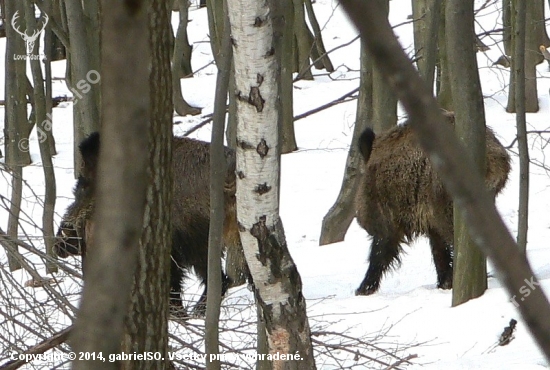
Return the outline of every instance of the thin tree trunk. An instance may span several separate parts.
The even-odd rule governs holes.
[[[389,84],[385,80],[383,76],[379,70],[375,68],[373,63],[373,106],[372,127],[375,133],[380,133],[396,125],[397,121],[397,99]],[[389,0],[373,0],[380,2],[386,8],[386,15],[389,15]]]
[[[45,31],[44,39],[45,47],[44,45],[45,55],[44,65],[45,83],[46,114],[52,117],[53,111],[52,75],[51,68],[51,63],[54,54],[53,43],[55,36],[49,23]],[[49,152],[54,157],[57,153],[53,131],[53,127],[51,127],[46,131],[48,146],[49,144]]]
[[[25,44],[21,38],[10,25],[6,29],[7,40],[6,45],[5,97],[6,101],[4,122],[5,162],[12,170],[11,195],[7,234],[12,238],[17,239],[22,192],[22,167],[30,163],[28,132],[27,109],[25,88],[26,84],[26,61],[19,58],[15,59],[13,55],[25,55]],[[24,10],[22,2],[15,0],[5,0],[5,19],[11,20],[17,11],[20,16],[18,21],[24,22]],[[11,272],[22,267],[15,257],[8,253],[8,263]]]
[[[225,17],[224,13],[223,2],[218,1],[214,0],[207,0],[207,8],[208,22],[210,38],[210,42],[214,59],[216,63],[220,63],[218,60],[218,56],[220,51],[223,35]]]
[[[502,13],[503,35],[503,40],[505,55],[509,56],[513,53],[512,44],[512,32],[513,28],[512,23],[512,0],[502,0],[502,9],[503,9]]]
[[[192,106],[184,99],[181,86],[180,79],[182,76],[182,65],[183,67],[183,73],[187,75],[192,72],[190,63],[191,53],[191,48],[188,42],[187,37],[188,10],[189,4],[188,0],[178,0],[180,9],[180,21],[174,45],[172,61],[172,93],[174,104],[174,108],[177,114],[181,116],[192,115],[197,115],[201,113],[201,109]]]
[[[232,58],[232,52],[229,21],[226,17],[224,24],[224,29],[222,42],[218,57],[218,71],[214,104],[213,126],[210,149],[210,222],[208,246],[208,283],[206,317],[205,344],[206,354],[210,357],[206,362],[207,370],[216,370],[221,368],[221,363],[219,359],[209,361],[211,355],[219,354],[219,321],[222,292],[221,260],[225,212],[225,205],[224,186],[226,174],[225,168],[224,139],[224,134],[226,111],[226,105]],[[227,9],[227,4],[224,0],[224,9]]]
[[[442,6],[442,0],[412,0],[413,18],[416,21],[413,23],[414,31],[415,52],[417,59],[417,66],[420,74],[426,82],[428,86],[433,88],[435,67],[437,57],[438,35],[439,23]]]
[[[525,49],[526,17],[526,3],[520,0],[516,5],[516,21],[515,25],[516,35],[514,45],[514,49],[513,64],[514,68],[513,72],[516,76],[515,103],[518,147],[520,171],[519,189],[518,225],[517,240],[519,248],[525,252],[527,247],[529,188],[529,152],[527,139],[526,124],[525,87]]]
[[[309,61],[312,44],[310,43],[309,30],[305,21],[305,15],[303,2],[305,0],[293,0],[293,4],[294,22],[293,21],[295,38],[294,47],[294,52],[296,56],[297,64],[295,65],[294,72],[298,72],[298,78],[309,80],[313,80],[313,76],[311,70]]]
[[[483,99],[479,77],[476,57],[472,42],[475,36],[474,29],[474,0],[447,0],[445,12],[446,17],[446,44],[454,46],[447,48],[447,55],[452,95],[455,111],[455,129],[463,144],[468,147],[469,155],[476,164],[472,171],[484,176],[485,172],[486,147],[485,142],[486,132]],[[468,227],[458,205],[454,202],[454,230],[453,290],[452,305],[456,306],[483,294],[487,287],[487,281],[486,258],[470,236]]]
[[[99,71],[99,62],[96,63],[94,58],[98,56],[94,51],[99,49],[99,44],[98,40],[87,33],[92,32],[85,26],[88,22],[85,16],[82,2],[79,0],[65,0],[65,7],[66,11],[68,28],[70,36],[70,64],[67,66],[70,71],[69,88],[74,95],[73,112],[74,142],[74,158],[75,178],[77,177],[81,162],[80,155],[78,148],[79,143],[90,134],[98,130],[100,126],[99,107],[99,91],[100,85],[87,83],[89,87],[83,88],[83,84],[88,82],[90,71]],[[97,43],[91,44],[95,39]]]
[[[102,109],[103,124],[102,129],[102,143],[99,158],[98,172],[97,199],[94,219],[94,236],[86,264],[86,277],[81,304],[71,341],[75,352],[102,352],[103,356],[120,354],[124,328],[124,319],[127,314],[131,288],[137,261],[139,240],[143,227],[147,182],[147,156],[149,145],[148,132],[150,125],[149,77],[150,55],[148,23],[147,1],[119,2],[103,0],[102,7],[110,10],[103,13],[102,46],[102,96],[105,102]],[[74,361],[73,369],[97,369],[97,363],[93,361]],[[106,362],[101,365],[103,369],[118,369],[120,364],[113,362]]]
[[[423,86],[422,81],[412,66],[392,31],[379,4],[370,1],[354,0],[340,0],[349,16],[361,32],[363,39],[376,61],[377,65],[382,71],[398,96],[410,118],[410,124],[415,131],[422,147],[427,154],[455,203],[460,205],[473,237],[477,240],[483,241],[480,245],[491,259],[513,300],[524,287],[526,278],[534,288],[529,293],[529,298],[515,303],[548,361],[550,360],[550,305],[524,254],[520,251],[499,215],[492,198],[485,189],[483,178],[472,171],[474,163],[465,150],[456,140],[456,136],[448,125],[440,124],[443,118],[438,106],[430,90]]]
[[[437,95],[437,99],[441,107],[449,111],[453,111],[453,105],[451,93],[450,81],[447,54],[448,46],[446,42],[446,30],[445,5],[447,0],[443,0],[443,3],[441,7],[438,37],[438,73],[438,81],[436,91]]]
[[[534,0],[534,12],[533,19],[530,19],[530,27],[534,28],[535,37],[538,38],[536,42],[537,46],[544,45],[550,45],[550,40],[548,34],[546,30],[545,7],[544,0]],[[544,57],[540,53],[536,53],[537,59],[537,64],[544,62]]]
[[[540,55],[539,50],[541,38],[540,31],[536,26],[539,21],[535,21],[536,13],[536,1],[525,1],[526,11],[526,17],[527,21],[525,39],[525,61],[524,65],[525,81],[525,111],[531,113],[538,112],[539,108],[538,100],[537,85],[536,66],[539,62]],[[515,99],[516,97],[516,73],[510,73],[510,83],[507,108],[506,106],[506,111],[510,113],[515,113],[516,105]],[[517,9],[518,3],[524,0],[512,0],[512,16],[511,14],[513,28],[512,31],[512,50],[515,50],[515,41],[517,34],[516,25]],[[512,58],[511,65],[512,69],[516,70],[514,58]]]
[[[272,360],[273,367],[279,369],[314,369],[315,365],[300,275],[288,251],[279,214],[279,184],[280,164],[278,114],[276,107],[278,88],[276,80],[277,60],[273,48],[273,27],[268,2],[239,0],[228,2],[235,66],[238,111],[237,152],[237,213],[242,244],[255,287],[255,295],[262,310],[265,321],[270,354],[283,353],[298,355],[301,360],[291,359]]]
[[[190,3],[188,0],[177,0],[179,15],[179,22],[175,37],[174,50],[174,56],[173,61],[177,68],[176,69],[178,78],[192,77],[193,73],[191,63],[192,48],[188,41],[187,28],[189,20],[188,12]]]
[[[47,255],[54,255],[53,251],[54,237],[54,215],[56,196],[56,184],[50,147],[51,128],[52,122],[47,116],[45,89],[40,60],[31,58],[30,63],[34,89],[34,97],[35,119],[39,142],[40,152],[45,181],[45,187],[44,206],[42,218],[42,229]],[[37,29],[36,25],[34,4],[26,2],[25,16],[29,33]],[[47,273],[57,272],[57,266],[53,263],[47,261],[46,266]],[[33,53],[38,55],[39,49],[39,40],[36,41]]]
[[[326,69],[327,72],[333,72],[334,68],[330,59],[327,53],[323,43],[321,30],[315,15],[312,4],[312,0],[304,0],[304,2],[309,21],[311,25],[313,31],[314,41],[314,46],[316,53],[319,56],[314,59],[314,63],[320,57],[321,66]]]
[[[346,166],[342,185],[336,201],[323,219],[320,240],[320,245],[324,245],[333,243],[343,241],[346,233],[351,223],[355,217],[355,195],[362,157],[357,149],[359,145],[356,145],[359,136],[371,121],[373,107],[372,96],[373,82],[372,84],[373,66],[371,58],[367,55],[367,51],[362,43],[360,58],[361,65],[359,94],[357,104],[357,109],[355,126],[351,143],[346,162]]]
[[[232,61],[230,73],[229,87],[228,92],[228,115],[225,134],[226,134],[227,146],[233,149],[237,148],[236,147],[237,123],[237,108],[235,92],[236,90],[235,83],[234,62]]]
[[[270,2],[272,11],[272,15],[274,31],[274,41],[275,55],[277,56],[279,69],[277,73],[278,88],[280,92],[278,97],[279,121],[279,126],[281,130],[282,140],[280,141],[282,154],[289,153],[297,150],[297,146],[294,127],[293,106],[293,83],[292,79],[293,63],[292,55],[293,33],[293,23],[292,0],[279,0]]]

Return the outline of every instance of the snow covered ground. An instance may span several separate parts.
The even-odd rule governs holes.
[[[357,297],[353,294],[367,270],[370,239],[365,231],[353,223],[343,242],[321,247],[318,243],[322,219],[335,200],[340,187],[355,118],[356,102],[352,100],[296,122],[295,128],[299,151],[282,156],[281,215],[284,223],[288,245],[302,278],[310,316],[335,322],[333,328],[355,336],[388,331],[385,342],[389,348],[417,344],[404,352],[404,356],[416,354],[408,368],[439,369],[541,369],[549,368],[501,283],[493,277],[489,279],[489,288],[483,296],[458,307],[451,308],[451,292],[436,289],[436,277],[427,241],[422,237],[405,249],[401,267],[384,278],[379,292],[369,297]],[[298,81],[294,89],[294,111],[297,115],[331,101],[352,90],[358,85],[359,40],[330,54],[336,70],[330,76],[319,70],[314,81]],[[549,195],[550,173],[532,164],[528,258],[547,295],[550,290],[550,241]],[[477,54],[485,101],[487,122],[495,131],[505,146],[512,142],[515,134],[515,115],[505,113],[509,72],[501,67],[492,67],[492,63],[502,54],[501,46],[487,38],[483,41],[491,47],[489,51]],[[60,216],[71,201],[74,180],[72,174],[72,103],[65,103],[54,109],[53,121],[58,153],[54,160],[58,196],[56,211]],[[349,23],[335,0],[317,0],[313,6],[323,31],[325,46],[329,50],[353,39],[357,33]],[[203,114],[212,113],[215,81],[215,66],[209,66],[196,73],[193,79],[182,80],[184,95],[190,104],[203,107]],[[193,69],[197,70],[212,61],[207,32],[206,10],[193,7],[190,13],[189,36],[193,46]],[[513,168],[507,187],[497,199],[498,208],[511,233],[515,235],[517,228],[518,160],[513,154]],[[548,130],[550,71],[545,62],[538,67],[539,113],[527,115],[528,130]],[[30,147],[33,164],[24,169],[24,178],[38,195],[42,195],[44,183],[36,133],[32,133]],[[394,0],[391,4],[390,18],[393,25],[403,23],[411,13],[410,1]],[[499,28],[499,12],[490,6],[478,18],[478,31]],[[509,345],[490,350],[512,318],[518,320],[515,338]],[[531,157],[543,163],[550,152],[547,144],[535,135],[530,135]],[[201,121],[202,117],[176,117],[175,134],[181,134]],[[410,52],[412,45],[412,25],[407,24],[396,28],[401,44]],[[26,194],[22,205],[30,218],[40,221],[42,209]],[[211,130],[208,124],[190,136],[209,141]],[[230,298],[250,297],[250,292],[244,288],[235,288]],[[54,86],[54,95],[68,94],[64,82],[57,81]],[[0,177],[0,194],[7,197],[10,192],[9,182]],[[0,71],[3,80],[5,42],[2,38],[0,46]],[[64,62],[54,62],[54,72],[57,77],[64,76]],[[7,213],[3,208],[0,212],[0,225],[5,231],[7,224]],[[333,369],[335,365],[328,362],[318,364],[320,369]],[[39,230],[26,228],[33,235],[40,235]],[[2,250],[0,260],[5,264],[5,256]],[[353,355],[349,353],[349,364],[353,363]]]

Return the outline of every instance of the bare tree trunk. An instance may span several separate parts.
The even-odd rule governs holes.
[[[223,5],[221,1],[207,0],[207,10],[210,38],[210,42],[214,58],[216,64],[221,64],[224,62],[219,60],[219,56],[223,35],[225,16]],[[234,67],[232,62],[230,69],[230,73],[228,91],[228,113],[225,133],[228,147],[235,149],[236,145],[237,117],[235,90],[235,84]],[[231,266],[230,255],[226,261],[226,267]]]
[[[278,88],[280,92],[278,97],[279,121],[279,126],[281,130],[281,153],[283,154],[292,152],[297,150],[297,146],[294,128],[293,103],[293,82],[292,78],[293,66],[292,52],[293,38],[293,27],[292,0],[278,0],[270,2],[270,6],[272,10],[272,16],[274,31],[274,42],[275,54],[278,59],[278,69],[277,74]]]
[[[513,66],[514,66],[513,72],[516,76],[515,103],[518,147],[520,168],[519,191],[518,222],[517,242],[520,249],[526,252],[527,244],[528,221],[529,185],[529,152],[527,139],[526,124],[525,87],[525,54],[526,12],[526,3],[520,0],[516,5],[516,19],[515,28],[516,32],[514,46]]]
[[[372,128],[376,133],[380,133],[396,125],[397,121],[397,99],[389,84],[385,80],[383,76],[379,70],[375,68],[373,63],[373,105]],[[386,10],[386,17],[389,13],[389,0],[373,0],[383,4]]]
[[[293,27],[295,36],[294,51],[297,62],[294,67],[294,71],[298,73],[297,79],[313,79],[311,71],[310,58],[312,63],[318,69],[325,69],[329,72],[333,72],[334,68],[327,54],[322,40],[321,31],[312,6],[311,0],[293,0],[293,15],[289,15],[289,19],[293,17]],[[305,17],[306,11],[313,31],[313,35],[308,27]]]
[[[321,30],[315,15],[312,4],[312,0],[304,0],[304,3],[310,24],[312,28],[314,37],[313,41],[312,54],[315,58],[313,62],[316,67],[320,69],[325,68],[327,72],[333,72],[334,68],[324,46],[322,38]]]
[[[74,158],[75,178],[77,177],[80,166],[80,154],[78,150],[78,144],[91,133],[96,131],[100,128],[99,109],[99,92],[100,84],[93,84],[89,83],[91,71],[99,71],[99,61],[94,59],[98,56],[99,40],[90,34],[96,31],[86,26],[89,22],[84,13],[83,3],[79,0],[65,0],[65,6],[70,37],[70,66],[70,81],[68,81],[69,88],[74,95],[73,112],[74,142]]]
[[[255,295],[261,307],[265,321],[270,354],[283,353],[298,355],[301,360],[286,358],[272,361],[273,367],[279,369],[314,369],[315,365],[305,302],[302,292],[301,278],[288,251],[279,214],[279,182],[280,164],[278,116],[276,105],[278,90],[276,79],[277,59],[273,51],[273,27],[268,2],[239,0],[228,2],[235,66],[238,111],[237,152],[237,213],[242,244],[255,287]]]
[[[187,0],[177,0],[179,15],[179,22],[175,37],[174,50],[174,62],[176,65],[176,75],[180,78],[192,77],[193,73],[191,63],[192,48],[188,40],[187,27],[189,18],[188,13],[190,2]]]
[[[505,53],[509,57],[512,53],[512,31],[514,27],[512,25],[512,0],[502,0],[502,9],[503,9],[502,13],[503,35],[503,41]]]
[[[533,19],[530,19],[530,27],[533,27],[534,29],[535,38],[537,38],[536,44],[539,46],[542,45],[550,45],[550,40],[548,34],[546,30],[545,7],[544,0],[534,0],[534,10]],[[544,58],[541,53],[537,53],[537,64],[544,62]]]
[[[463,145],[467,146],[469,154],[475,163],[472,171],[484,176],[485,172],[486,145],[485,140],[486,132],[483,99],[479,77],[476,57],[472,42],[475,36],[474,29],[474,0],[447,0],[445,12],[446,16],[446,43],[453,46],[447,48],[447,56],[453,101],[455,110],[455,129]],[[474,241],[470,238],[469,231],[458,204],[454,202],[454,230],[453,289],[452,305],[456,306],[483,294],[487,287],[487,281],[486,258]]]
[[[525,61],[524,65],[525,81],[525,111],[531,113],[539,111],[537,87],[536,65],[539,63],[540,54],[538,50],[541,42],[540,29],[536,27],[537,21],[535,22],[537,1],[525,1],[526,11],[526,20],[527,18],[525,41]],[[506,111],[510,113],[515,113],[516,105],[515,98],[516,82],[516,74],[511,72],[508,100]],[[513,28],[512,31],[512,50],[515,50],[515,40],[517,36],[516,23],[518,2],[524,2],[521,0],[512,0],[512,12],[511,16]],[[512,69],[516,69],[514,60],[512,57],[511,65]]]
[[[433,99],[431,91],[422,85],[421,79],[412,66],[384,17],[383,9],[376,2],[357,0],[341,0],[349,16],[361,32],[363,39],[376,61],[377,65],[383,72],[409,114],[411,127],[416,131],[419,141],[445,185],[455,204],[460,204],[471,234],[474,239],[482,241],[480,245],[493,262],[503,282],[548,361],[550,360],[550,305],[524,254],[520,251],[496,210],[492,197],[486,190],[482,178],[473,171],[474,163],[464,148],[457,142],[456,137],[449,126],[439,124],[443,118],[436,101]],[[534,287],[529,293],[529,298],[519,302],[515,301],[516,296],[525,286],[526,279]]]
[[[51,117],[53,112],[52,74],[51,69],[51,63],[54,53],[53,45],[54,47],[54,39],[58,40],[52,30],[50,25],[48,24],[45,31],[44,40],[45,59],[44,62],[45,88],[46,110],[46,115]],[[50,122],[49,130],[46,131],[47,140],[49,147],[49,151],[52,157],[57,154],[53,132],[52,122]]]
[[[74,332],[71,338],[75,352],[102,352],[106,358],[111,354],[119,354],[124,330],[124,319],[127,314],[131,288],[137,261],[139,240],[143,227],[147,182],[147,156],[149,145],[148,135],[150,114],[149,87],[149,76],[150,54],[148,24],[147,1],[119,2],[103,0],[102,7],[110,10],[103,13],[102,46],[102,96],[105,103],[102,108],[103,128],[98,171],[97,200],[94,218],[94,236],[86,264],[86,277],[81,304]],[[73,369],[97,369],[97,363],[93,361],[74,361]],[[104,369],[117,369],[120,364],[108,362],[101,365]]]
[[[214,59],[216,63],[220,63],[218,60],[218,56],[220,52],[221,45],[223,37],[224,24],[225,20],[223,2],[218,1],[214,0],[207,0],[207,8],[208,22],[210,38],[210,42]]]
[[[370,124],[375,132],[380,133],[394,126],[397,122],[397,100],[389,85],[383,78],[379,70],[374,68],[366,49],[361,50],[361,77],[356,122],[351,145],[346,164],[346,168],[341,190],[335,203],[324,218],[320,239],[320,246],[344,240],[345,235],[355,215],[354,201],[357,183],[357,178],[362,158],[360,154],[356,149],[359,145],[354,145],[365,128]],[[389,12],[389,0],[377,0],[384,8],[387,16]]]
[[[433,88],[435,67],[437,56],[438,37],[439,21],[441,16],[442,0],[412,0],[413,17],[414,21],[413,25],[414,29],[415,54],[417,58],[417,68],[429,87]]]
[[[124,362],[123,369],[170,369],[170,363],[168,357],[168,329],[169,299],[170,263],[172,239],[172,195],[173,187],[172,144],[173,140],[172,127],[172,118],[173,108],[171,96],[171,57],[172,51],[169,45],[172,29],[170,25],[170,2],[166,0],[149,0],[149,45],[151,52],[149,82],[150,95],[149,102],[151,117],[148,136],[150,144],[148,169],[147,200],[135,275],[131,299],[125,324],[126,331],[122,351],[128,353],[161,353],[163,360],[152,360],[148,361],[130,360]]]
[[[34,103],[36,128],[38,135],[41,159],[44,172],[45,186],[44,206],[42,218],[42,230],[47,254],[51,256],[55,254],[53,253],[54,235],[54,215],[56,196],[56,184],[51,152],[50,151],[50,143],[52,120],[47,115],[45,89],[40,60],[32,58],[30,62],[34,88]],[[25,16],[29,33],[37,30],[34,5],[30,2],[26,2],[25,11]],[[55,264],[50,262],[46,262],[46,269],[47,273],[57,272],[57,268]],[[38,55],[39,49],[39,40],[36,41],[33,54]]]
[[[206,317],[205,347],[207,356],[219,354],[219,319],[222,296],[221,260],[225,212],[225,205],[224,186],[226,174],[225,167],[226,161],[224,151],[224,134],[226,111],[226,105],[232,58],[232,52],[229,21],[226,15],[222,42],[218,57],[218,71],[214,104],[214,112],[210,151],[210,221],[208,247],[208,283]],[[221,363],[219,359],[212,361],[208,359],[205,366],[209,370],[216,370],[221,368]],[[223,0],[224,10],[227,10],[227,2]],[[229,253],[235,248],[228,248],[228,261]]]
[[[445,3],[449,0],[443,0],[442,8],[440,12],[440,17],[438,37],[438,67],[437,65],[438,73],[437,72],[438,78],[436,91],[437,95],[437,99],[441,107],[442,108],[451,111],[453,110],[448,63],[447,54],[448,45],[445,41],[446,35]]]
[[[191,63],[191,47],[188,42],[187,34],[189,0],[178,0],[180,20],[174,45],[172,63],[172,93],[174,104],[174,108],[177,114],[181,116],[192,115],[196,115],[201,113],[201,109],[190,105],[183,97],[180,78],[192,74]]]
[[[303,4],[304,0],[293,0],[294,26],[294,36],[295,40],[294,45],[294,52],[296,57],[297,63],[294,68],[294,72],[298,72],[298,78],[309,80],[313,79],[309,61],[310,59],[311,46],[309,32],[305,19],[304,5]]]
[[[25,44],[22,39],[11,26],[6,26],[7,39],[6,46],[5,97],[6,101],[4,122],[5,162],[12,171],[11,195],[7,234],[13,239],[17,239],[22,190],[22,167],[30,163],[28,132],[27,108],[25,88],[26,84],[26,60],[13,57],[17,55],[25,55]],[[24,14],[23,3],[17,0],[5,0],[5,19],[11,20],[16,12],[20,15]],[[22,267],[15,257],[8,253],[8,260],[10,272]],[[24,21],[24,17],[20,17],[17,21]]]
[[[358,150],[357,140],[359,136],[371,121],[373,107],[372,96],[373,82],[372,84],[373,66],[371,58],[367,55],[367,51],[362,43],[360,58],[361,65],[359,94],[357,104],[357,109],[355,126],[346,162],[346,166],[341,188],[335,203],[330,209],[323,219],[320,240],[320,245],[324,245],[333,243],[343,241],[347,231],[352,221],[355,217],[355,208],[354,203],[357,184],[362,158]]]

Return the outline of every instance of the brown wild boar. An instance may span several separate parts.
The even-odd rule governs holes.
[[[411,242],[417,235],[424,235],[428,237],[437,274],[437,287],[443,289],[452,289],[453,204],[451,199],[429,161],[418,144],[414,134],[408,124],[394,127],[377,137],[371,129],[366,129],[362,134],[359,141],[359,148],[364,160],[356,195],[356,214],[359,225],[372,236],[368,270],[355,295],[371,295],[379,289],[381,279],[390,267],[400,263],[401,244]],[[485,183],[489,190],[496,195],[502,190],[506,183],[510,169],[510,157],[490,128],[486,129],[486,166]]]

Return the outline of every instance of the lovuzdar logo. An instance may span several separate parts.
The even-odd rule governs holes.
[[[18,11],[16,11],[12,18],[11,23],[12,28],[22,37],[26,44],[26,56],[20,56],[14,55],[14,59],[22,59],[31,58],[34,56],[31,56],[35,43],[37,39],[44,30],[50,18],[44,12],[44,20],[41,28],[39,30],[38,28],[30,35],[27,34],[27,29],[23,32],[19,30],[19,28],[16,23],[19,16]],[[39,57],[38,55],[34,55],[35,59]]]

